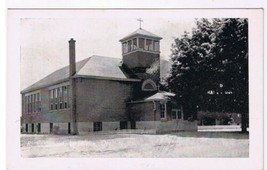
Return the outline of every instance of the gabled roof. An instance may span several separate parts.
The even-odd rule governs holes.
[[[121,59],[119,58],[114,58],[99,56],[91,56],[89,62],[88,62],[73,76],[76,77],[89,77],[93,78],[95,77],[110,78],[118,80],[126,80],[131,78],[126,74],[128,73],[123,72],[121,64]]]
[[[22,89],[22,93],[31,91],[39,89],[43,87],[44,87],[58,83],[60,83],[66,81],[69,77],[69,66],[66,66],[50,74],[42,79],[38,81],[32,85],[23,90]],[[83,60],[76,63],[76,71],[78,71],[88,62],[90,58],[87,58]]]
[[[94,55],[90,57],[76,63],[76,74],[72,77],[83,77],[87,78],[106,79],[112,80],[129,81],[141,81],[138,79],[132,78],[131,76],[127,74],[127,70],[126,72],[121,65],[121,59],[119,58],[115,58],[99,56]],[[21,93],[24,93],[40,89],[41,88],[64,82],[68,80],[69,78],[69,66],[66,66],[54,72],[40,80],[35,83],[22,91]]]
[[[120,40],[121,42],[125,40],[134,36],[139,36],[137,35],[142,36],[143,36],[152,38],[160,40],[161,39],[163,38],[161,37],[160,37],[152,33],[141,28],[139,28],[139,29],[126,36]]]

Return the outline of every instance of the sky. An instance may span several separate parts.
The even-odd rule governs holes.
[[[27,17],[20,19],[20,39],[21,79],[21,90],[22,90],[58,69],[68,65],[68,40],[73,37],[76,41],[76,62],[94,55],[106,56],[109,57],[122,58],[121,51],[121,44],[119,40],[138,29],[139,25],[138,18],[142,18],[144,22],[142,22],[142,28],[163,38],[160,42],[161,59],[169,60],[171,45],[174,41],[174,38],[182,35],[186,31],[190,32],[195,25],[195,18],[184,18],[168,13],[161,13],[151,10],[140,13],[139,11],[85,11],[79,14],[74,12],[73,16],[69,17],[70,14],[54,17],[49,16],[45,17]]]

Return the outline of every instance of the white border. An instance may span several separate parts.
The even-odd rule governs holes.
[[[249,66],[250,70],[249,74],[250,84],[250,143],[249,158],[191,158],[161,159],[157,158],[139,159],[136,158],[132,159],[119,158],[115,159],[91,159],[81,158],[77,159],[73,158],[37,158],[33,159],[25,158],[20,158],[20,154],[19,131],[20,127],[19,123],[20,103],[20,69],[19,48],[20,44],[19,39],[20,35],[19,28],[19,19],[26,17],[45,17],[76,17],[80,15],[73,15],[73,13],[81,12],[85,14],[86,10],[80,11],[74,10],[66,11],[62,10],[56,11],[29,11],[25,10],[21,11],[17,11],[13,10],[8,12],[8,59],[7,57],[8,66],[7,70],[8,76],[8,100],[7,111],[8,119],[7,125],[8,151],[8,169],[127,169],[138,169],[142,168],[149,169],[177,169],[177,167],[184,169],[214,169],[215,166],[218,169],[263,169],[263,93],[263,14],[262,10],[243,10],[236,10],[232,9],[226,10],[221,9],[211,10],[206,10],[202,9],[192,10],[180,10],[179,14],[183,16],[192,17],[245,17],[249,18]]]
[[[7,8],[259,8],[263,6],[264,0],[200,0],[183,0],[178,1],[172,0],[135,0],[137,1],[129,0],[55,0],[7,0]]]

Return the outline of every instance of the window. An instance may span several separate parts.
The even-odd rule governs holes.
[[[121,121],[120,124],[120,129],[127,129],[128,126],[127,121]]]
[[[183,115],[182,108],[180,107],[177,109],[172,109],[172,119],[183,119]]]
[[[146,39],[146,48],[144,49],[151,51],[153,50],[152,40],[150,39]]]
[[[54,98],[57,98],[58,96],[58,89],[54,89]]]
[[[41,109],[41,96],[39,92],[38,95],[38,100],[39,98],[38,105],[38,110],[40,113]]]
[[[50,133],[53,133],[53,123],[50,123]]]
[[[50,99],[53,99],[54,94],[53,96],[53,90],[50,90]]]
[[[27,133],[28,131],[28,124],[26,122],[26,128],[25,129]]]
[[[31,104],[32,102],[32,113],[35,112],[35,96],[33,95],[31,95],[32,100]]]
[[[150,79],[148,79],[144,81],[142,85],[142,90],[145,91],[156,91],[157,89],[157,87],[154,81]]]
[[[28,103],[27,96],[25,96],[24,99],[24,113],[26,114],[28,112],[28,108],[26,107],[28,107]]]
[[[166,104],[160,104],[160,118],[162,119],[166,119]]]
[[[38,133],[42,132],[41,131],[41,124],[39,122],[37,128],[38,126]]]
[[[122,45],[122,49],[123,53],[127,53],[128,51],[127,42],[124,42]]]
[[[139,48],[144,49],[144,38],[139,38]]]
[[[59,87],[59,109],[63,109],[63,102],[62,104],[63,98],[63,89],[62,91],[63,87]]]
[[[159,41],[155,41],[153,42],[154,46],[153,48],[155,49],[153,50],[158,52],[159,50]]]
[[[179,110],[177,112],[178,119],[182,119],[182,112],[183,111]]]
[[[50,92],[50,110],[54,110],[61,109],[69,108],[69,104],[68,106],[69,100],[69,85],[65,86],[63,86],[55,88],[56,89],[51,89]]]
[[[31,94],[29,97],[29,111],[31,114],[32,110],[32,105]]]
[[[172,110],[172,119],[177,119],[177,115],[175,110]]]
[[[32,133],[34,133],[34,124],[33,123],[31,124],[32,128]]]
[[[132,41],[130,39],[128,42],[128,51],[127,52],[133,51],[132,50]]]
[[[28,96],[28,103],[27,101],[28,105],[28,111],[26,112],[30,113],[30,96]]]
[[[26,94],[25,93],[24,100],[24,112],[27,113],[35,113],[40,111],[41,109],[40,110],[41,102],[40,104],[41,100],[40,92],[36,92],[38,93]]]
[[[132,50],[138,49],[137,48],[137,39],[135,37],[133,40],[133,46]]]
[[[93,131],[102,131],[102,122],[94,122],[93,127]]]
[[[68,134],[71,134],[71,123],[68,123]]]

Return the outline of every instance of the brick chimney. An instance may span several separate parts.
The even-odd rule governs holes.
[[[69,41],[69,74],[70,79],[71,99],[72,102],[71,103],[72,121],[72,125],[71,134],[76,135],[78,134],[77,121],[77,114],[76,97],[76,81],[74,77],[71,77],[76,73],[76,69],[75,52],[75,42],[76,42],[72,37]]]
[[[75,42],[76,42],[72,37],[69,41],[69,71],[70,75],[69,75],[70,77],[74,75],[76,72],[76,66],[75,51]]]

